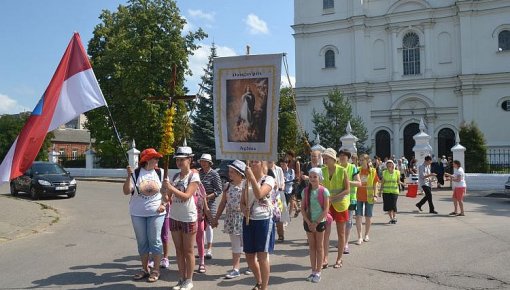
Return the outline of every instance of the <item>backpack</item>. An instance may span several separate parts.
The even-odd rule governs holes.
[[[134,182],[134,187],[135,187],[138,194],[140,194],[138,187],[136,184],[137,181],[140,173],[141,167],[137,167],[134,172],[135,177]],[[157,172],[158,177],[161,182],[163,181],[162,174],[162,172],[160,168],[155,168],[156,174]],[[131,191],[131,195],[133,195],[135,190],[134,189]]]
[[[193,193],[193,197],[197,211],[197,221],[201,221],[204,220],[205,216],[206,191],[205,188],[201,182],[199,182],[196,190],[194,194]],[[192,177],[194,173],[198,173],[199,172],[193,169],[192,169],[190,174],[189,175],[187,184],[189,185]],[[175,180],[179,173],[177,173],[174,175],[172,180]]]
[[[309,185],[304,189],[305,191],[305,196],[303,201],[305,210],[307,211],[309,210],[311,191],[311,186]],[[324,209],[324,186],[320,185],[319,184],[318,193],[318,199],[322,209]],[[331,215],[328,210],[326,217],[326,219],[327,223],[330,224],[331,223],[333,219]]]

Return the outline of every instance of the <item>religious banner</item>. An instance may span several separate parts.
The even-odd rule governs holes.
[[[214,125],[216,140],[216,159],[263,160],[277,160],[278,120],[281,74],[281,65],[283,54],[271,54],[269,55],[252,55],[229,57],[219,57],[214,59]]]

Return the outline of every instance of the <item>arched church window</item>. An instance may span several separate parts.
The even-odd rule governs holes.
[[[420,42],[419,37],[415,32],[411,32],[406,34],[403,38],[402,42],[403,50],[402,48],[403,54],[403,65],[404,75],[416,75],[420,74]]]
[[[502,30],[498,35],[498,47],[499,51],[503,51],[510,50],[510,31],[508,30]]]
[[[335,66],[335,54],[333,50],[327,50],[325,54],[325,68],[334,68]]]

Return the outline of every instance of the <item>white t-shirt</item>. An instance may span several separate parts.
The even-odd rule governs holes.
[[[248,205],[250,208],[250,219],[255,220],[264,220],[272,217],[272,206],[270,197],[273,193],[275,182],[274,178],[270,176],[263,176],[259,183],[261,186],[265,184],[269,185],[271,187],[271,191],[268,193],[268,197],[263,198],[259,200],[256,199],[254,195],[253,190],[251,186],[249,186],[248,191],[248,198],[249,196]]]
[[[460,187],[466,187],[465,175],[464,171],[462,167],[457,168],[459,169],[454,169],[454,173],[453,175],[456,179],[460,177],[460,181],[456,182],[454,180],[452,186],[453,188]]]
[[[192,196],[186,200],[182,200],[175,195],[172,195],[170,209],[170,218],[178,221],[185,222],[193,222],[197,221],[197,210],[193,196]],[[175,179],[172,182],[173,186],[184,193],[188,187],[188,181],[193,182],[200,182],[199,172],[190,171],[187,175],[181,178],[180,173],[176,175]],[[190,174],[192,174],[190,179]]]
[[[162,183],[158,175],[154,169],[148,171],[141,167],[136,183],[139,190],[135,189],[129,203],[130,214],[133,216],[138,216],[145,217],[152,216],[163,215],[167,212],[158,213],[157,210],[161,204],[162,195],[161,195],[160,191]],[[133,179],[131,179],[131,184],[133,187]]]

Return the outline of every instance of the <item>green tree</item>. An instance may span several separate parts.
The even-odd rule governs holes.
[[[459,133],[460,140],[462,145],[466,147],[465,156],[465,167],[468,172],[484,173],[488,172],[487,148],[485,139],[483,134],[474,121],[473,120],[470,124],[466,124],[461,126]]]
[[[88,50],[95,73],[118,129],[122,142],[128,144],[134,138],[139,149],[150,147],[158,148],[161,142],[163,113],[167,105],[165,102],[155,102],[151,96],[157,99],[167,99],[172,92],[170,86],[174,65],[177,69],[175,92],[179,95],[185,92],[183,86],[185,74],[191,74],[188,65],[188,58],[199,46],[195,43],[207,36],[201,29],[184,35],[182,33],[186,21],[181,15],[174,0],[130,0],[126,6],[120,5],[115,12],[104,10],[100,16],[101,23],[96,26],[93,33],[93,38],[89,41]],[[100,108],[87,113],[88,120],[87,127],[96,141],[94,145],[101,159],[101,167],[116,167],[125,165],[124,151],[118,146],[106,108]],[[176,132],[176,140],[183,139]],[[179,120],[179,114],[183,114],[182,110],[177,110]],[[184,124],[176,122],[176,128]]]
[[[213,43],[211,47],[207,65],[203,70],[203,74],[201,78],[202,83],[200,85],[201,93],[198,98],[194,112],[191,116],[192,122],[192,133],[190,143],[190,145],[199,157],[202,153],[208,153],[212,155],[214,161],[215,159],[215,136],[214,132],[213,87],[213,74],[214,70],[213,65],[213,58],[217,56],[216,45]]]
[[[31,113],[19,113],[21,114],[9,115],[4,115],[0,117],[0,163],[4,159],[7,153],[11,147],[16,138],[20,133],[30,114]],[[51,145],[51,139],[55,136],[51,132],[46,135],[45,139],[37,156],[36,155],[36,160],[44,161],[48,160],[48,151]]]
[[[280,99],[278,121],[278,151],[283,155],[286,151],[291,150],[295,152],[300,152],[299,143],[298,141],[300,136],[298,129],[297,115],[296,110],[294,99],[294,93],[292,89],[293,88],[285,87],[280,89]]]
[[[314,128],[313,133],[315,134],[320,133],[321,145],[325,147],[330,147],[337,150],[342,146],[340,138],[347,133],[345,130],[349,121],[351,122],[352,134],[359,139],[356,145],[359,153],[369,153],[370,150],[364,144],[368,137],[367,130],[364,125],[363,121],[360,116],[353,117],[352,108],[348,99],[344,97],[338,89],[334,89],[328,93],[328,97],[323,100],[324,113],[317,113],[314,109],[312,122],[314,123]]]

